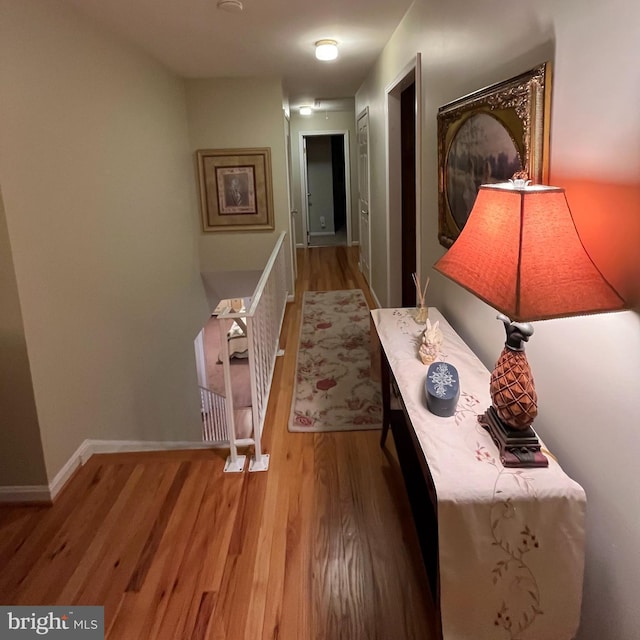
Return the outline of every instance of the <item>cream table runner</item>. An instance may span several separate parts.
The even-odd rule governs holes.
[[[575,637],[579,623],[584,564],[585,524],[585,495],[583,489],[566,475],[556,461],[549,456],[549,468],[517,469],[503,467],[491,437],[477,422],[477,416],[489,406],[489,372],[435,308],[429,308],[429,318],[432,323],[438,319],[445,338],[439,359],[455,366],[460,377],[460,397],[455,415],[445,418],[430,413],[426,407],[424,385],[427,369],[416,356],[423,326],[416,325],[409,309],[376,309],[371,312],[376,329],[432,476],[436,492],[439,546],[440,604],[443,637],[448,640],[569,640]]]

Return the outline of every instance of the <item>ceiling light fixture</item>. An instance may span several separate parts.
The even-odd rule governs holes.
[[[316,48],[315,55],[318,60],[327,61],[336,59],[338,55],[337,41],[330,39],[322,39],[315,43]]]
[[[243,11],[243,3],[239,0],[218,0],[217,4],[217,8],[224,11],[229,12],[237,13]]]
[[[312,113],[312,107],[308,106],[300,106],[299,111],[300,115],[307,116],[311,115]]]

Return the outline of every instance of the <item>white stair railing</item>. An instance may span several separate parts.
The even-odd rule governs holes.
[[[276,359],[282,353],[279,347],[279,338],[286,306],[287,295],[286,278],[285,235],[284,231],[279,237],[254,291],[249,308],[241,313],[225,313],[224,322],[220,322],[221,340],[221,358],[225,373],[225,395],[216,394],[208,386],[206,376],[206,355],[204,349],[204,329],[197,337],[195,343],[196,363],[203,421],[203,440],[221,446],[228,446],[231,451],[224,470],[238,472],[244,469],[245,456],[238,455],[236,446],[249,444],[254,446],[254,454],[249,467],[249,471],[261,471],[269,468],[269,455],[262,452],[262,435]],[[252,402],[252,438],[237,440],[236,434],[226,332],[235,320],[240,320],[246,328],[249,351],[249,362]]]
[[[263,453],[261,447],[262,434],[276,358],[280,352],[279,339],[287,299],[284,241],[284,232],[279,238],[257,286],[247,317],[247,335],[248,339],[252,397],[252,408],[255,448],[255,454],[250,465],[250,471],[267,470],[269,462],[269,455]]]

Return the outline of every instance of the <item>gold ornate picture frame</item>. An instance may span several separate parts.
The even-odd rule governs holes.
[[[551,64],[546,62],[518,76],[485,88],[440,107],[437,117],[439,184],[439,217],[438,232],[440,244],[448,248],[458,236],[467,220],[481,184],[504,182],[511,178],[516,171],[526,171],[533,183],[546,183],[548,177],[551,86]]]
[[[207,232],[253,230],[268,230],[274,228],[271,164],[270,148],[251,148],[249,149],[204,149],[196,151],[198,182],[203,231]]]

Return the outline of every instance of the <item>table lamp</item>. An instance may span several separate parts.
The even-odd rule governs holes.
[[[526,180],[518,177],[508,183],[481,185],[468,220],[459,236],[447,253],[434,265],[435,269],[463,287],[500,312],[498,318],[504,322],[507,336],[504,348],[491,375],[490,390],[492,406],[477,420],[487,429],[498,448],[504,467],[544,467],[549,463],[541,451],[539,440],[531,426],[537,414],[537,398],[532,374],[523,347],[533,333],[532,321],[620,310],[625,308],[625,302],[607,281],[588,255],[578,235],[563,188],[531,184]]]

